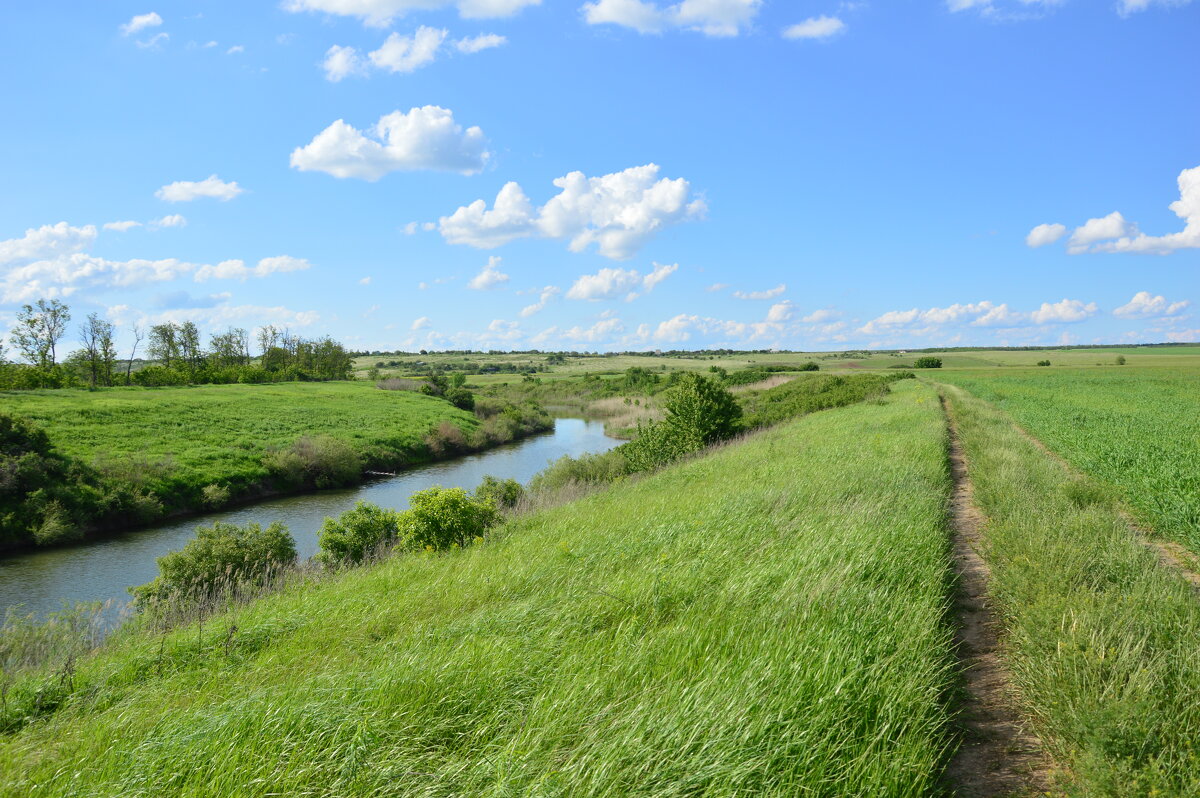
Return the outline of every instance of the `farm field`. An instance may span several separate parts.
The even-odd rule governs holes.
[[[945,610],[950,586],[944,512],[948,487],[943,416],[931,389],[906,380],[886,401],[819,413],[571,504],[511,521],[487,542],[444,555],[396,557],[299,591],[279,594],[207,623],[202,646],[195,626],[166,637],[131,635],[78,666],[71,697],[46,719],[0,738],[0,792],[51,795],[371,794],[424,795],[806,794],[933,795],[954,739],[947,696],[955,677]]]
[[[1044,369],[942,372],[931,378],[960,386],[1011,415],[1025,429],[1080,470],[1114,487],[1140,520],[1157,531],[1200,553],[1200,369],[1124,367],[1119,369]]]

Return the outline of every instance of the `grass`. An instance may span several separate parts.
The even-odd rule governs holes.
[[[225,485],[233,496],[253,491],[269,478],[262,456],[269,448],[286,448],[303,436],[330,436],[347,443],[368,462],[394,462],[421,448],[428,430],[446,420],[468,433],[478,425],[478,419],[444,401],[410,392],[384,391],[362,382],[203,386],[149,389],[57,390],[0,393],[5,412],[29,418],[48,432],[52,443],[61,453],[119,475],[137,477],[169,507],[192,504],[204,485]]]
[[[978,503],[987,517],[985,558],[993,571],[989,592],[1004,629],[1005,654],[1028,714],[1056,759],[1068,772],[1067,794],[1081,796],[1180,796],[1200,794],[1200,751],[1195,742],[1200,721],[1200,602],[1190,586],[1135,540],[1108,491],[1087,484],[1021,434],[1007,415],[988,403],[955,387],[945,388],[963,440]]]
[[[1200,553],[1200,417],[1195,399],[1200,395],[1200,370],[1125,367],[1102,370],[1053,369],[944,373],[937,378],[962,387],[1008,412],[1017,422],[1077,468],[1114,487],[1144,523]]]
[[[954,674],[947,624],[948,552],[944,518],[948,489],[943,418],[931,390],[908,380],[882,401],[812,415],[583,500],[512,521],[484,543],[444,555],[398,557],[279,595],[161,638],[131,631],[77,666],[44,718],[0,738],[0,793],[14,795],[407,795],[438,796],[929,795],[953,743],[946,705]],[[10,709],[30,695],[13,688]]]

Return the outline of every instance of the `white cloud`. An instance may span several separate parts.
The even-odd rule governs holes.
[[[1012,327],[1022,325],[1026,319],[1025,315],[1011,310],[1006,302],[992,307],[971,322],[971,326],[990,327]]]
[[[730,287],[728,283],[715,283],[708,286],[705,290],[708,292],[717,292],[722,291]]]
[[[410,327],[410,330],[415,331],[428,328],[431,326],[431,319],[426,316],[422,316],[413,321]]]
[[[376,67],[395,73],[409,73],[434,60],[447,35],[447,30],[422,26],[411,36],[403,36],[395,32],[391,33],[379,49],[368,54],[370,59]]]
[[[1094,303],[1089,303],[1085,305],[1081,300],[1064,299],[1056,303],[1042,303],[1041,307],[1030,314],[1031,321],[1036,324],[1063,323],[1070,323],[1082,321],[1096,313],[1098,306]]]
[[[1184,343],[1200,342],[1200,328],[1168,332],[1165,339],[1169,342]]]
[[[230,200],[245,192],[236,181],[227,182],[220,180],[215,174],[201,181],[177,181],[162,187],[154,194],[157,198],[170,202],[183,202],[192,201],[199,198],[214,198],[224,201]]]
[[[164,42],[169,41],[169,34],[165,32],[160,32],[146,40],[139,40],[135,42],[136,46],[143,49],[157,49]]]
[[[810,314],[803,317],[802,321],[809,324],[820,324],[835,320],[842,315],[837,311],[830,309],[819,309]]]
[[[1118,11],[1121,16],[1126,16],[1146,10],[1152,6],[1156,5],[1168,7],[1175,6],[1181,6],[1189,4],[1192,0],[1120,0],[1118,7]]]
[[[785,300],[771,306],[768,312],[766,320],[771,323],[783,323],[789,321],[793,318],[795,307],[793,303],[789,300]]]
[[[1034,227],[1029,233],[1026,238],[1026,243],[1028,247],[1035,248],[1041,247],[1055,242],[1062,238],[1067,232],[1067,228],[1061,224],[1056,223],[1052,224],[1041,224]]]
[[[123,36],[128,36],[148,28],[160,26],[164,23],[160,15],[155,12],[150,13],[133,16],[130,21],[119,26],[119,30]]]
[[[284,255],[260,259],[254,268],[246,267],[244,261],[237,259],[222,261],[215,266],[207,265],[202,266],[195,272],[195,282],[203,282],[212,279],[235,279],[243,281],[251,277],[265,277],[271,274],[307,270],[312,266],[307,260]]]
[[[372,277],[368,276],[360,279],[358,282],[361,285],[366,286],[370,285],[372,281]]]
[[[561,294],[561,290],[556,286],[546,286],[541,291],[538,302],[524,307],[520,312],[521,318],[527,318],[543,310],[551,300]]]
[[[837,17],[821,16],[808,19],[800,23],[790,26],[783,31],[782,36],[787,39],[823,39],[831,37],[843,32],[846,28],[845,23]]]
[[[502,46],[508,42],[505,36],[494,34],[481,34],[473,37],[466,37],[455,41],[455,47],[461,52],[471,54],[479,52],[483,50]]]
[[[158,219],[153,220],[148,223],[150,227],[155,229],[162,228],[182,227],[186,226],[187,222],[186,218],[179,214],[173,214],[164,216]]]
[[[0,266],[20,262],[29,262],[57,257],[81,251],[95,241],[98,233],[94,225],[74,227],[63,221],[53,225],[45,225],[36,229],[27,229],[23,238],[0,241]]]
[[[595,243],[601,255],[616,259],[628,259],[654,235],[668,225],[700,217],[706,209],[703,200],[690,198],[690,184],[684,179],[658,179],[660,166],[650,164],[594,178],[588,178],[581,172],[573,172],[552,182],[562,191],[536,211],[520,186],[514,182],[507,183],[498,194],[492,210],[488,210],[485,200],[478,200],[439,220],[442,236],[451,243],[490,249],[521,237],[535,236],[569,241],[570,251],[578,252]]]
[[[221,304],[211,307],[198,307],[170,309],[157,314],[146,314],[123,304],[107,307],[107,315],[117,326],[126,327],[136,322],[144,326],[170,321],[175,322],[192,321],[209,331],[222,329],[234,324],[246,326],[258,326],[272,324],[279,326],[308,327],[321,319],[316,311],[297,311],[281,306],[240,305],[234,306]]]
[[[746,292],[740,291],[735,291],[733,295],[735,298],[747,300],[765,300],[772,299],[780,295],[786,291],[786,284],[781,284],[769,290]]]
[[[975,10],[984,16],[997,20],[1024,20],[1038,18],[1048,10],[1063,3],[1065,0],[1016,0],[1016,4],[1002,0],[946,0],[947,7],[952,12]]]
[[[124,232],[136,227],[142,226],[141,222],[128,220],[124,221],[116,221],[103,224],[103,229],[107,230],[111,230],[119,232]]]
[[[302,171],[321,171],[340,178],[352,177],[374,181],[393,171],[432,170],[474,174],[482,170],[490,157],[482,130],[478,126],[465,129],[455,122],[452,111],[436,106],[413,107],[407,114],[398,110],[384,116],[368,131],[373,139],[339,119],[319,134],[306,146],[297,148],[291,155],[291,166]]]
[[[368,62],[358,52],[354,47],[345,47],[338,45],[332,45],[326,53],[322,66],[325,72],[326,79],[332,82],[338,82],[350,76],[365,76],[368,72]]]
[[[1083,225],[1074,230],[1068,242],[1068,253],[1077,254],[1087,252],[1090,246],[1100,241],[1126,236],[1136,231],[1136,226],[1127,221],[1120,212],[1115,211],[1107,216],[1090,219]]]
[[[612,317],[598,321],[589,327],[575,326],[568,329],[561,329],[556,326],[551,327],[534,336],[529,340],[535,345],[541,345],[549,341],[565,341],[575,343],[594,343],[604,341],[624,332],[624,325],[619,318]]]
[[[1166,255],[1184,249],[1200,248],[1200,166],[1180,171],[1177,181],[1180,198],[1168,206],[1185,223],[1182,231],[1153,237],[1141,232],[1136,224],[1128,221],[1118,210],[1104,217],[1091,218],[1072,232],[1067,244],[1067,251],[1071,254],[1096,253],[1138,253]],[[1033,243],[1039,231],[1058,231],[1064,228],[1060,225],[1041,225],[1032,231],[1027,239],[1031,246],[1042,245]]]
[[[678,264],[665,265],[654,263],[652,271],[644,275],[635,270],[627,270],[612,268],[603,268],[597,274],[581,275],[566,293],[568,299],[594,301],[604,299],[623,298],[627,301],[631,301],[643,293],[648,293],[657,285],[678,269]]]
[[[736,36],[751,25],[762,4],[761,0],[686,0],[667,6],[645,0],[596,0],[582,5],[585,20],[590,24],[613,24],[634,29],[640,33],[658,33],[674,28],[697,31],[709,36],[727,37]]]
[[[243,45],[234,45],[226,50],[226,55],[230,55],[243,53],[245,49]]]
[[[134,259],[126,261],[111,261],[80,252],[75,252],[50,259],[33,261],[10,269],[0,277],[0,300],[7,302],[22,302],[37,298],[68,297],[82,288],[126,287],[174,279],[195,269],[196,265],[172,258],[159,260]]]
[[[499,271],[500,257],[491,256],[481,272],[469,281],[467,288],[475,290],[492,290],[509,281],[510,276]]]
[[[370,27],[386,27],[393,19],[403,17],[412,11],[434,10],[453,5],[457,8],[461,17],[470,19],[483,18],[495,18],[511,16],[528,6],[540,4],[541,0],[284,0],[283,9],[293,12],[314,11],[336,15],[357,17]]]
[[[1115,316],[1134,319],[1171,316],[1180,313],[1189,306],[1190,302],[1186,300],[1174,302],[1170,302],[1162,295],[1152,295],[1148,292],[1142,291],[1135,294],[1129,302],[1113,311]]]

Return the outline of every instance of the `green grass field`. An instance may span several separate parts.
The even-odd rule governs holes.
[[[72,697],[50,716],[0,740],[0,785],[12,795],[634,795],[928,795],[933,791],[952,742],[947,697],[954,678],[945,610],[949,587],[943,511],[948,489],[942,416],[932,391],[910,382],[882,403],[817,414],[620,488],[512,522],[486,543],[449,555],[398,557],[308,588],[271,597],[207,624],[202,646],[193,627],[160,639],[134,634],[78,667]]]
[[[1115,487],[1144,523],[1200,553],[1200,386],[1200,369],[1139,368],[1131,365],[1115,369],[1043,369],[943,372],[932,378],[961,386],[1010,414],[1018,423],[1077,468]]]
[[[410,392],[380,390],[365,381],[252,385],[217,385],[173,388],[115,388],[92,392],[81,390],[51,390],[0,393],[2,411],[27,418],[46,430],[58,451],[87,463],[100,463],[119,470],[140,469],[151,478],[150,488],[163,497],[194,493],[198,488],[214,483],[229,486],[234,495],[261,483],[268,475],[261,458],[270,447],[287,447],[302,436],[328,435],[345,441],[365,455],[398,455],[416,448],[430,428],[445,419],[468,431],[479,423],[471,413],[458,410],[445,401]]]

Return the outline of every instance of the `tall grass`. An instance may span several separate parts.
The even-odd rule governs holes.
[[[1078,479],[1021,434],[1003,412],[955,387],[945,388],[959,426],[975,487],[975,497],[988,518],[985,556],[994,574],[990,590],[1004,627],[1007,656],[1024,703],[1051,751],[1073,777],[1066,790],[1078,796],[1190,796],[1200,794],[1200,749],[1196,743],[1200,713],[1200,602],[1188,584],[1136,541],[1106,491]]]
[[[49,795],[681,795],[926,795],[933,791],[949,744],[945,701],[953,670],[946,624],[948,550],[943,520],[948,488],[941,417],[931,392],[910,382],[879,405],[863,405],[809,417],[577,502],[512,520],[488,541],[453,553],[396,557],[298,590],[286,590],[209,620],[200,640],[194,627],[161,636],[132,635],[78,665],[72,688],[42,720],[0,739],[0,791]]]

